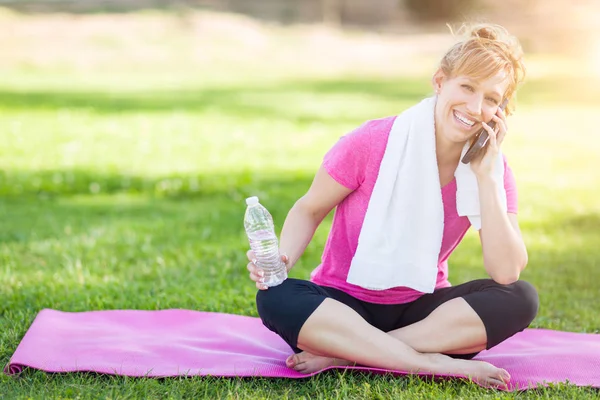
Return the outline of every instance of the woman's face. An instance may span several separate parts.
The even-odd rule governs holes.
[[[501,71],[490,78],[483,80],[479,80],[466,76],[448,77],[439,70],[434,77],[434,87],[438,96],[435,113],[436,130],[438,134],[442,134],[450,142],[463,143],[470,139],[479,129],[482,121],[489,122],[496,113],[499,106],[508,87],[509,81],[505,72]]]

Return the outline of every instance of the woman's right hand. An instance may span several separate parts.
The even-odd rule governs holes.
[[[255,282],[256,287],[260,290],[265,290],[269,288],[263,282],[264,275],[264,271],[256,265],[256,259],[254,254],[252,250],[247,251],[247,257],[250,262],[246,265],[249,272],[250,279]],[[288,261],[288,257],[285,255],[281,255],[281,259],[286,266],[286,268],[289,272]]]

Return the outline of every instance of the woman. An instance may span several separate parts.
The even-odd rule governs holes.
[[[265,326],[280,335],[296,352],[285,361],[288,366],[306,374],[333,365],[359,364],[378,368],[437,374],[458,374],[470,377],[483,385],[503,386],[511,379],[508,372],[485,362],[470,360],[480,351],[491,348],[530,325],[538,310],[537,292],[531,285],[518,279],[527,262],[527,252],[518,226],[516,185],[511,170],[500,152],[500,147],[507,134],[506,114],[498,107],[506,98],[509,102],[505,113],[510,114],[514,94],[524,75],[519,44],[503,28],[493,25],[481,25],[471,29],[465,39],[455,45],[446,53],[432,79],[435,95],[432,109],[435,170],[443,205],[439,247],[432,292],[428,293],[405,286],[374,290],[348,282],[349,271],[355,257],[364,222],[378,179],[396,117],[369,121],[344,137],[327,153],[308,192],[295,203],[285,220],[280,239],[280,250],[288,269],[292,268],[307,246],[319,224],[330,211],[337,207],[329,237],[319,266],[312,272],[310,281],[288,279],[278,286],[268,288],[261,283],[263,272],[254,264],[252,252],[248,252],[250,277],[256,282],[258,312]],[[491,279],[482,279],[451,287],[448,281],[447,260],[471,225],[470,218],[457,214],[455,174],[465,150],[481,126],[490,134],[487,146],[469,165],[477,184],[480,219],[479,233],[482,246],[484,267]],[[504,208],[498,192],[506,195]],[[485,122],[495,121],[495,130]],[[496,159],[502,160],[499,171]]]

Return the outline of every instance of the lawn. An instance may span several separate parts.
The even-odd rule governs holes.
[[[4,367],[38,312],[45,307],[67,311],[180,308],[255,316],[254,288],[245,271],[247,243],[242,224],[246,196],[258,195],[272,213],[279,229],[294,201],[306,191],[325,152],[339,137],[367,119],[396,114],[430,93],[427,54],[420,69],[387,68],[318,61],[317,66],[290,60],[289,48],[268,58],[268,52],[286,43],[297,48],[299,61],[314,56],[313,42],[294,32],[272,39],[267,28],[259,30],[262,49],[258,61],[247,49],[240,52],[228,41],[219,44],[221,52],[189,53],[195,42],[173,27],[160,32],[138,54],[130,51],[155,22],[169,17],[151,13],[121,17],[120,24],[100,29],[94,17],[78,19],[64,37],[60,35],[61,17],[25,17],[7,13],[0,18],[18,28],[1,67],[0,100],[0,364]],[[554,71],[532,75],[520,94],[518,113],[509,119],[511,130],[504,149],[516,175],[519,191],[519,216],[531,261],[522,278],[535,284],[540,294],[541,309],[532,327],[600,333],[600,314],[597,301],[600,285],[600,169],[596,168],[600,146],[595,119],[600,109],[600,76]],[[456,381],[429,382],[425,380],[329,371],[306,380],[186,378],[141,379],[83,374],[54,375],[27,370],[17,379],[0,374],[0,390],[5,398],[316,398],[511,398],[515,396]],[[485,276],[477,235],[470,232],[452,256],[450,278],[454,284]],[[305,278],[318,263],[332,219],[329,215],[290,276]],[[591,398],[599,394],[595,390],[558,385],[517,395],[528,398]],[[45,46],[56,46],[53,56],[25,57],[19,46],[33,46],[39,56]],[[86,24],[102,33],[83,43],[72,43]],[[126,18],[139,29],[123,40],[117,35]],[[556,57],[532,56],[532,65],[554,65]],[[362,35],[344,37],[344,43],[366,46]]]

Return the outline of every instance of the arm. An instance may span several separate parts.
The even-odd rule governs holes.
[[[471,167],[476,174],[479,190],[479,196],[481,211],[481,229],[479,233],[483,251],[484,266],[490,277],[499,284],[509,284],[518,280],[521,272],[525,267],[528,261],[527,251],[520,232],[516,214],[506,212],[502,209],[498,191],[498,185],[504,186],[504,182],[498,182],[493,177],[494,161],[499,153],[499,148],[507,133],[506,118],[502,110],[498,109],[492,119],[496,122],[498,129],[498,134],[487,123],[481,123],[490,136],[486,152],[483,156],[471,162]]]
[[[340,184],[329,175],[322,165],[316,174],[311,186],[306,194],[299,199],[290,210],[284,223],[280,237],[280,253],[287,255],[284,259],[289,271],[304,252],[319,225],[329,212],[347,196],[353,191]],[[256,282],[257,289],[267,289],[260,282],[260,270],[251,261],[247,267],[250,272],[250,278]],[[249,250],[248,255],[249,260],[254,259],[253,254]]]
[[[288,270],[294,265],[304,252],[319,225],[328,213],[353,191],[360,187],[364,179],[365,169],[369,162],[371,143],[370,124],[367,122],[339,139],[323,158],[323,162],[306,194],[299,199],[290,210],[287,216],[280,236],[279,247],[283,259],[287,266]],[[267,289],[260,283],[261,279],[254,265],[251,261],[247,266],[251,278],[259,289]],[[249,253],[249,260],[253,259]]]
[[[319,225],[329,212],[347,196],[353,191],[347,188],[336,181],[326,172],[325,168],[321,166],[316,175],[311,186],[306,194],[297,201],[291,209],[284,223],[280,238],[280,252],[288,256],[288,270],[292,268],[305,250]]]
[[[516,214],[506,212],[502,210],[496,186],[503,183],[495,182],[491,177],[478,178],[481,210],[481,229],[479,233],[483,251],[483,258],[486,271],[493,280],[501,284],[509,284],[518,280],[521,272],[525,267],[528,261],[527,251],[520,231]]]

